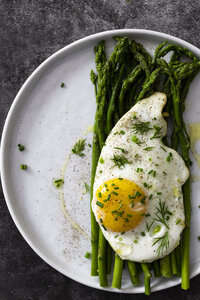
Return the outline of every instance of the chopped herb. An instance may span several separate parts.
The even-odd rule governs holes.
[[[134,119],[136,119],[136,115],[133,114],[132,117]]]
[[[125,153],[125,150],[122,148],[118,147],[114,147],[114,149],[122,150],[120,151],[123,153]]]
[[[54,179],[54,184],[56,188],[58,188],[62,187],[63,183],[64,185],[64,180],[62,179],[56,179],[55,181]]]
[[[128,214],[127,213],[127,217],[132,217],[134,215]]]
[[[118,187],[114,187],[115,190],[118,190],[120,188]]]
[[[200,208],[200,204],[198,207]]]
[[[159,147],[164,151],[167,152],[167,150],[162,146]]]
[[[125,234],[125,232],[121,232],[121,235]]]
[[[141,146],[142,142],[140,141],[136,135],[135,135],[131,137],[131,140],[139,146]]]
[[[115,186],[114,182],[113,184],[112,182],[111,186]]]
[[[114,133],[114,135],[119,134],[120,135],[124,135],[125,133],[126,132],[122,130],[121,129],[119,133],[118,131]]]
[[[140,123],[136,123],[133,127],[133,132],[143,134],[147,132],[153,128],[149,127],[150,123],[151,122],[138,122]]]
[[[142,150],[148,151],[151,151],[154,147],[147,147]]]
[[[156,175],[156,171],[154,169],[153,173],[153,177],[157,176]]]
[[[119,210],[122,208],[123,204],[121,204],[118,209]]]
[[[114,238],[117,238],[119,236],[117,235],[116,234]]]
[[[166,159],[167,162],[170,162],[172,158],[172,153],[170,152]]]
[[[150,138],[151,140],[155,138],[161,138],[162,136],[161,131],[162,127],[161,127],[154,125],[154,131],[155,129],[154,135]]]
[[[113,161],[115,166],[117,166],[119,168],[124,167],[125,164],[131,164],[130,160],[129,162],[128,160],[125,156],[121,155],[114,155],[114,156],[111,160]]]
[[[142,200],[140,202],[143,204],[145,204],[146,196],[144,196]]]
[[[179,217],[176,221],[176,225],[178,225],[181,221],[181,219]]]
[[[134,240],[134,243],[138,243],[138,240]]]
[[[99,192],[98,195],[99,198],[103,197],[102,196],[101,192]]]
[[[200,236],[198,236],[198,240],[200,241]]]
[[[96,205],[97,205],[101,207],[102,209],[104,205],[102,202],[98,201],[97,200]]]
[[[151,170],[148,172],[149,176],[152,172],[153,174],[153,170]]]
[[[99,161],[102,165],[104,162],[104,161],[103,157],[100,157]]]
[[[119,241],[122,241],[122,238],[120,236]]]
[[[111,211],[111,213],[115,213],[119,211],[116,210],[112,210],[114,211]]]
[[[89,259],[91,255],[91,253],[90,252],[86,252],[85,254],[85,258]]]
[[[145,181],[143,184],[145,188],[146,187],[148,189],[152,187],[152,185],[148,185]]]
[[[158,225],[156,226],[155,226],[153,230],[153,234],[154,234],[158,233],[161,229],[161,227],[162,226]]]
[[[102,224],[101,226],[103,227],[105,231],[107,230],[106,227]]]
[[[162,192],[157,192],[157,195],[162,195]]]
[[[111,194],[117,195],[119,194],[114,191],[112,191]]]
[[[149,200],[151,200],[153,196],[152,193],[151,195],[150,193]]]
[[[100,217],[100,222],[103,223],[102,217],[101,219]]]
[[[149,217],[150,216],[149,212],[148,214],[145,214],[145,217]]]
[[[141,236],[145,236],[145,232],[141,232]]]
[[[24,151],[25,147],[23,145],[19,144],[18,143],[18,147],[19,151]]]
[[[111,194],[108,194],[107,199],[108,202],[111,196]]]
[[[99,173],[102,173],[104,171],[100,170]]]
[[[85,181],[84,184],[87,192],[90,194],[91,192],[91,188]]]
[[[152,161],[151,157],[150,159],[149,157],[149,161]]]
[[[79,139],[77,143],[76,143],[72,149],[72,151],[73,153],[82,157],[84,156],[84,153],[82,152],[85,148],[85,139]]]
[[[21,164],[20,169],[23,170],[27,170],[27,168],[28,168],[26,164]]]
[[[167,173],[163,171],[163,174],[166,175],[167,175]]]
[[[108,187],[108,185],[106,184],[103,185],[106,187]]]
[[[138,153],[136,153],[135,156],[135,158],[138,157]]]
[[[143,172],[143,168],[137,168],[136,172]]]
[[[135,196],[139,196],[140,198],[141,194],[139,191],[138,191],[136,191]]]
[[[123,180],[123,178],[118,178],[118,180]]]
[[[62,82],[60,86],[62,89],[64,87],[64,83]]]

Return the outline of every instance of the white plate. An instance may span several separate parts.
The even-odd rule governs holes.
[[[84,180],[89,183],[90,173],[91,147],[86,146],[86,157],[71,156],[65,175],[64,196],[66,205],[72,218],[82,229],[82,234],[74,229],[69,219],[65,217],[61,208],[59,197],[59,191],[52,185],[53,179],[60,177],[60,172],[71,149],[78,138],[84,137],[87,126],[93,123],[96,104],[93,87],[90,81],[90,71],[94,66],[94,56],[93,47],[101,40],[105,38],[108,52],[110,53],[114,45],[112,37],[116,35],[126,35],[143,44],[151,54],[157,45],[164,40],[186,47],[200,57],[200,50],[191,44],[171,36],[157,32],[142,30],[120,30],[100,33],[82,39],[60,50],[45,61],[27,80],[16,97],[9,112],[3,132],[1,144],[1,174],[4,193],[9,210],[16,225],[25,239],[38,255],[54,268],[69,277],[79,282],[92,287],[99,288],[98,278],[90,276],[90,261],[84,258],[85,251],[90,251],[90,240],[86,237],[90,235],[89,194],[82,194]],[[198,206],[200,193],[199,182],[193,182],[192,187],[192,193],[191,250],[191,278],[200,272],[200,260],[199,256],[200,244],[197,239],[200,222]],[[199,97],[200,93],[199,76],[197,76],[191,86],[187,100],[187,110],[185,114],[185,122],[192,122],[199,121],[200,104]],[[152,291],[164,289],[180,283],[180,278],[166,279],[152,279]],[[144,292],[144,286],[133,287],[125,270],[123,278],[121,293],[139,293]],[[199,169],[194,161],[192,168],[193,173],[200,175]],[[24,152],[20,152],[17,146],[19,142],[27,147]],[[20,164],[25,163],[29,166],[27,171],[20,170]],[[91,141],[91,133],[87,133],[86,137],[87,143]],[[63,89],[59,86],[62,82],[66,83]],[[110,287],[103,290],[111,291]]]

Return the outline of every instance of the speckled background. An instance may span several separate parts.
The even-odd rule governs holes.
[[[199,0],[186,1],[178,0],[132,0],[128,3],[124,0],[83,0],[79,1],[73,0],[0,0],[0,105],[0,129],[2,130],[6,116],[16,94],[24,82],[37,66],[53,53],[68,44],[82,37],[105,30],[128,28],[138,28],[154,30],[171,34],[188,41],[200,48],[200,4]],[[145,295],[127,295],[110,293],[93,289],[82,285],[71,280],[54,270],[39,258],[22,238],[15,226],[8,212],[1,188],[0,193],[0,300],[21,299],[49,299],[87,299],[145,299]],[[195,300],[200,299],[200,275],[191,280],[191,289],[185,292],[181,290],[179,286],[174,288],[152,294],[149,299],[182,299]]]

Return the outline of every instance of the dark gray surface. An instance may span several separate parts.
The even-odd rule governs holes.
[[[0,95],[1,99],[0,108],[0,129],[2,130],[6,116],[16,94],[24,82],[37,66],[49,56],[64,46],[82,37],[105,30],[128,28],[138,28],[155,30],[171,34],[188,41],[200,48],[200,22],[199,18],[200,12],[200,0],[187,1],[179,0],[132,0],[128,3],[124,0],[83,0],[79,1],[71,0],[40,0],[15,0],[0,0]],[[38,257],[23,239],[16,228],[7,209],[2,191],[0,191],[0,299],[84,299],[144,299],[145,295],[126,295],[110,293],[93,289],[82,285],[67,278],[50,267]],[[163,291],[154,293],[150,299],[186,299],[200,299],[200,275],[191,280],[191,287],[189,291],[182,291],[179,286]]]

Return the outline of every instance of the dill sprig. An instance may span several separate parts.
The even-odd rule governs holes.
[[[147,132],[153,128],[149,127],[150,123],[151,122],[138,122],[140,123],[136,123],[133,127],[133,132],[143,134]]]
[[[131,140],[139,146],[141,146],[141,145],[143,142],[142,143],[136,135],[135,135],[131,137]]]
[[[161,138],[162,136],[161,129],[163,128],[155,125],[154,127],[153,127],[155,131],[153,136],[150,138],[151,140],[157,138]]]
[[[112,159],[111,160],[115,163],[113,164],[119,168],[124,167],[125,164],[131,164],[125,156],[121,155],[114,155]]]
[[[72,149],[72,151],[73,153],[78,155],[82,157],[82,156],[86,155],[85,154],[81,152],[85,149],[85,139],[79,139]]]
[[[167,218],[167,215],[172,214],[168,211],[168,207],[165,204],[165,202],[161,202],[160,198],[159,201],[159,207],[156,207],[157,211],[156,215],[155,213],[155,218],[153,218],[154,220],[159,222],[166,226],[169,230],[169,227],[166,222]]]
[[[85,181],[84,183],[86,191],[87,192],[90,194],[91,192],[91,186],[86,183]]]
[[[154,241],[153,246],[158,243],[159,243],[159,245],[157,249],[158,254],[159,258],[162,254],[163,256],[164,250],[165,249],[166,249],[166,251],[169,246],[169,232],[167,231],[164,236],[156,238],[155,239],[155,243]]]

